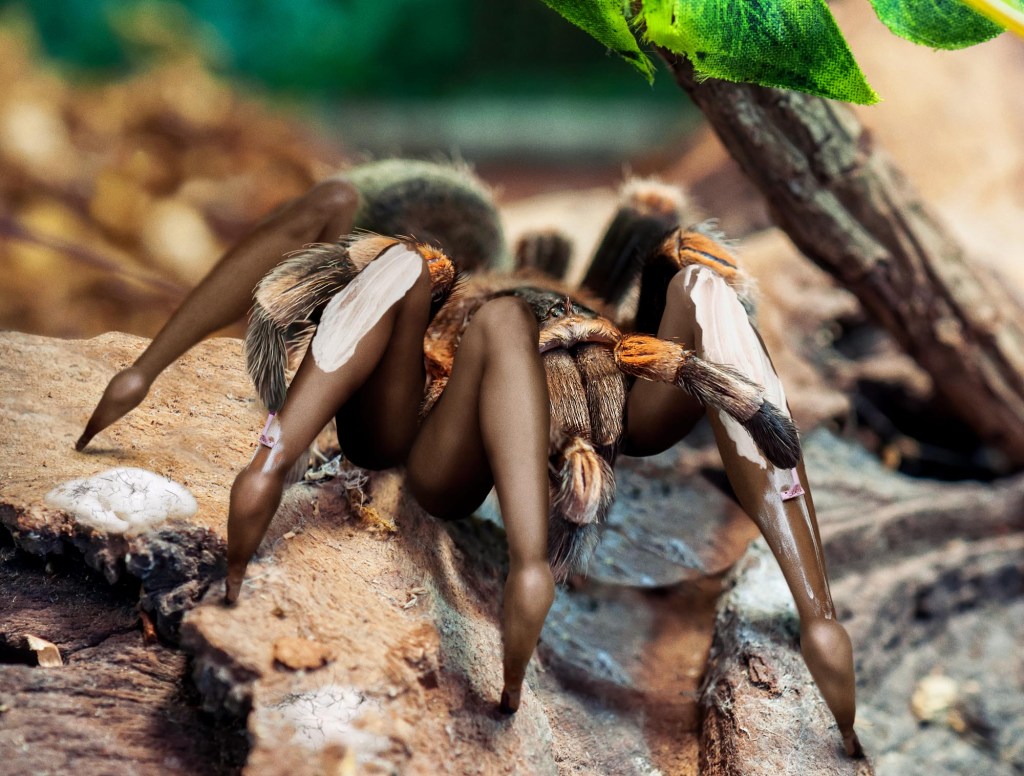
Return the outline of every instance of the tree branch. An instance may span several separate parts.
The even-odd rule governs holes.
[[[774,219],[804,254],[856,294],[864,306],[932,377],[937,389],[982,438],[1005,453],[1015,465],[1024,465],[1024,319],[1019,308],[991,278],[969,267],[964,250],[941,225],[895,165],[850,111],[840,104],[800,93],[709,79],[699,83],[688,61],[666,51],[660,51],[677,81],[700,108],[732,156],[765,197]]]

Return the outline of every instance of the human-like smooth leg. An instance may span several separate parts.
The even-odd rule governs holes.
[[[855,688],[851,641],[843,627],[835,618],[811,493],[802,461],[797,468],[804,495],[784,500],[781,492],[791,484],[791,475],[764,461],[763,465],[740,454],[717,410],[708,413],[730,482],[744,510],[755,521],[776,557],[795,600],[801,623],[801,648],[804,659],[840,729],[848,755],[864,756],[854,729],[855,713]],[[690,430],[705,410],[692,396],[664,384],[637,381],[628,397],[626,453],[633,455],[650,455],[667,448]],[[700,325],[680,272],[669,285],[665,311],[657,334],[661,338],[684,342],[702,352]],[[715,321],[718,326],[730,325],[730,321]]]
[[[488,302],[477,312],[463,336],[445,392],[424,422],[408,458],[409,488],[428,512],[447,519],[472,513],[495,484],[509,543],[510,569],[505,585],[503,614],[504,682],[500,708],[510,714],[518,709],[526,670],[554,596],[554,580],[547,558],[547,526],[549,502],[547,465],[550,428],[550,414],[545,376],[538,349],[538,326],[527,305],[519,299],[505,297]]]
[[[228,251],[184,301],[134,364],[112,378],[76,444],[76,450],[82,450],[95,435],[128,413],[142,402],[156,377],[169,365],[206,336],[242,318],[252,305],[252,292],[258,281],[290,252],[312,242],[337,239],[351,231],[359,196],[351,185],[338,178],[316,185],[304,195],[289,202],[267,217]]]
[[[359,342],[351,358],[333,372],[325,372],[316,364],[311,350],[307,352],[289,388],[285,403],[271,425],[272,446],[260,446],[251,461],[237,477],[232,487],[228,523],[228,572],[225,601],[232,604],[238,597],[247,565],[259,546],[280,503],[286,476],[299,456],[305,454],[316,436],[346,402],[371,380],[380,367],[394,368],[395,359],[407,358],[412,342],[418,348],[415,358],[409,361],[404,371],[395,370],[395,377],[403,384],[385,399],[409,406],[391,406],[389,422],[394,426],[405,424],[403,429],[393,429],[392,433],[410,445],[416,431],[417,411],[423,387],[422,341],[428,320],[431,290],[429,276],[424,263],[422,273],[407,294],[390,308]],[[391,452],[398,457],[385,463],[395,466],[404,459],[407,448]]]
[[[837,620],[829,589],[826,566],[820,543],[810,488],[802,460],[797,468],[804,495],[784,501],[780,492],[790,481],[790,474],[769,466],[766,470],[740,455],[717,413],[709,415],[730,482],[741,504],[758,526],[778,561],[794,598],[800,618],[801,634],[801,650],[805,661],[840,729],[847,753],[852,756],[862,756],[863,752],[854,730],[855,714],[855,688],[852,646],[847,632]]]

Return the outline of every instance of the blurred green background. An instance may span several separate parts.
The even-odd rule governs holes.
[[[434,149],[482,158],[511,155],[544,158],[574,156],[590,161],[628,156],[671,142],[694,121],[692,110],[664,73],[651,87],[619,59],[536,0],[511,0],[499,4],[472,0],[71,0],[1,0],[0,13],[33,26],[44,52],[78,80],[115,78],[185,51],[198,55],[210,70],[265,94],[269,100],[316,113],[341,135],[348,146],[378,153],[424,153]]]
[[[516,95],[572,93],[602,97],[629,94],[644,86],[623,63],[604,55],[599,45],[567,24],[537,0],[488,3],[475,0],[259,0],[4,0],[0,7],[24,9],[37,26],[48,55],[97,75],[121,72],[160,51],[188,46],[201,51],[222,71],[251,79],[278,91],[327,97],[432,97],[500,91]]]

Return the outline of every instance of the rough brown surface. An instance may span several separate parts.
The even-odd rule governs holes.
[[[1024,759],[1016,741],[1024,721],[1020,711],[1020,658],[1004,646],[1020,636],[1020,609],[1024,601],[1024,479],[1018,477],[993,486],[930,483],[893,474],[860,449],[820,431],[805,437],[809,471],[815,471],[816,500],[839,619],[847,626],[853,641],[858,675],[858,733],[882,773],[918,774],[1013,773]],[[749,774],[858,773],[857,766],[843,758],[839,735],[799,655],[797,617],[780,571],[762,544],[757,542],[738,565],[718,609],[712,653],[703,694],[702,764],[707,774]],[[921,725],[911,712],[911,698],[923,679],[933,674],[950,677],[959,687],[956,704],[938,725]]]
[[[0,339],[13,367],[0,376],[6,437],[0,519],[20,547],[38,554],[66,553],[70,564],[83,559],[110,578],[141,585],[141,606],[193,654],[192,677],[209,712],[246,719],[251,746],[246,772],[303,774],[354,767],[366,772],[441,773],[696,774],[696,690],[710,636],[706,627],[719,586],[687,566],[718,572],[752,531],[727,500],[694,474],[711,460],[693,447],[623,466],[621,507],[595,565],[595,580],[560,592],[529,675],[522,710],[510,720],[494,713],[500,678],[499,606],[505,554],[501,530],[482,519],[445,525],[429,518],[404,496],[395,472],[372,477],[367,492],[376,511],[394,520],[396,530],[352,516],[343,479],[291,487],[235,608],[220,605],[225,505],[232,472],[247,456],[261,419],[243,385],[236,340],[207,342],[161,380],[150,402],[108,433],[121,442],[91,456],[72,453],[70,445],[105,379],[137,352],[142,342],[115,334],[89,341],[58,341],[6,333]],[[948,634],[959,616],[976,616],[986,601],[1005,613],[1019,598],[1021,525],[1017,481],[995,488],[915,482],[889,474],[868,455],[825,434],[805,437],[841,615],[850,624],[860,662],[862,719],[875,722],[860,730],[870,752],[889,757],[917,741],[921,731],[901,721],[921,667],[906,661],[932,634]],[[55,483],[127,461],[188,481],[201,506],[195,518],[129,537],[94,532],[41,505],[40,498]],[[774,758],[804,763],[806,745],[838,747],[838,738],[794,648],[791,611],[779,610],[767,618],[778,640],[734,668],[768,704]],[[989,763],[1013,757],[1014,718],[1007,693],[993,687],[986,705],[964,690],[964,719],[982,719],[997,756],[980,755],[969,744],[956,763]],[[36,635],[59,645],[69,666],[97,636],[81,633],[81,617],[11,616],[10,634],[36,619]],[[316,670],[292,670],[275,661],[275,643],[301,638],[329,647],[336,658]],[[705,741],[738,747],[751,727],[740,716],[716,734],[706,725]],[[222,470],[205,457],[164,445],[177,434],[220,449]],[[101,646],[134,615],[114,601],[108,619],[95,617]],[[720,621],[718,639],[735,638],[744,610],[733,608],[734,618]],[[17,702],[36,675],[22,672],[8,692]],[[65,675],[61,692],[77,693],[90,674]],[[732,647],[717,650],[716,673],[729,669]],[[771,688],[792,681],[801,692],[772,694]],[[38,589],[54,591],[65,581],[49,580]],[[105,652],[101,664],[114,665],[117,657]],[[794,698],[808,706],[786,712]],[[70,724],[61,710],[55,725]]]
[[[798,646],[799,624],[792,598],[774,558],[762,540],[751,546],[730,577],[731,590],[719,601],[715,633],[701,705],[703,713],[701,771],[706,776],[795,776],[812,773],[824,776],[868,776],[875,773],[868,762],[848,759],[843,751],[841,738],[801,657]]]
[[[818,461],[819,468],[831,464],[833,485],[825,507],[833,517],[822,533],[834,578],[833,591],[842,621],[847,623],[857,656],[862,740],[875,757],[880,772],[918,776],[957,776],[968,772],[1012,776],[1024,768],[1024,715],[1020,701],[1024,694],[1024,659],[1018,647],[1024,633],[1024,479],[1020,475],[989,485],[971,483],[943,485],[892,475],[859,449],[837,445],[830,461]],[[951,708],[936,721],[925,723],[912,714],[912,700],[926,678],[937,676],[950,680],[957,687]]]
[[[0,650],[13,659],[24,657],[26,635],[33,635],[55,644],[63,656],[87,647],[95,646],[110,636],[139,629],[139,614],[133,599],[134,585],[123,589],[112,588],[105,580],[92,578],[68,568],[70,564],[50,563],[50,573],[43,573],[37,564],[33,565],[6,559],[12,550],[0,549],[0,579]]]
[[[0,720],[0,753],[8,776],[72,773],[80,774],[120,772],[130,762],[135,773],[162,773],[187,774],[218,772],[217,755],[203,744],[209,739],[209,730],[180,701],[186,656],[161,645],[144,645],[140,631],[108,637],[102,644],[77,651],[59,669],[0,665]]]
[[[0,583],[4,592],[0,604],[0,761],[7,776],[76,773],[108,773],[233,774],[244,751],[244,740],[236,731],[216,729],[201,715],[185,682],[186,658],[181,652],[156,643],[146,643],[139,625],[135,585],[112,586],[75,563],[34,559],[7,547],[0,547]],[[32,653],[21,644],[24,631],[41,634],[59,647],[64,665],[50,668],[33,667]]]
[[[342,479],[292,486],[250,573],[237,607],[221,606],[225,510],[232,473],[245,462],[262,419],[244,383],[237,340],[215,340],[202,345],[160,379],[147,403],[100,437],[98,453],[76,455],[70,446],[107,378],[137,355],[143,341],[120,334],[84,341],[60,341],[9,333],[0,335],[0,349],[12,367],[0,376],[5,453],[0,519],[18,547],[40,555],[65,554],[72,565],[83,560],[114,582],[140,585],[140,602],[167,638],[179,638],[193,656],[192,677],[209,712],[247,720],[251,748],[247,773],[314,773],[353,766],[366,772],[441,773],[651,773],[692,774],[696,763],[695,698],[717,585],[700,582],[691,562],[713,572],[730,563],[729,543],[702,545],[720,530],[743,539],[735,508],[709,484],[676,476],[663,483],[663,497],[706,514],[704,526],[677,513],[678,533],[660,537],[645,528],[625,497],[615,533],[632,552],[604,554],[598,565],[614,581],[651,586],[669,581],[681,585],[669,595],[596,582],[560,593],[529,676],[522,708],[512,719],[495,713],[501,678],[499,612],[506,554],[501,530],[481,519],[445,525],[428,517],[404,496],[397,473],[374,475],[366,489],[375,511],[389,519],[373,523],[354,517]],[[41,503],[46,492],[60,482],[119,464],[146,467],[189,485],[201,507],[195,517],[126,537],[94,531]],[[335,658],[316,670],[292,670],[275,661],[274,644],[304,639],[328,647]],[[644,474],[665,478],[676,460],[670,455],[624,475],[625,486],[646,489]],[[60,642],[41,617],[38,635]],[[104,772],[91,764],[82,774]]]
[[[261,413],[244,377],[240,344],[237,340],[214,340],[197,347],[157,381],[143,406],[98,438],[95,448],[83,454],[73,453],[73,443],[107,381],[118,370],[130,364],[146,344],[144,339],[111,333],[86,341],[64,341],[11,333],[0,336],[0,358],[6,366],[0,376],[0,432],[5,443],[0,469],[0,521],[21,548],[40,554],[82,553],[87,564],[114,582],[128,572],[144,584],[144,604],[165,636],[173,637],[182,613],[201,595],[221,565],[227,501],[225,496],[233,475],[251,453],[253,428],[259,428]],[[142,467],[186,485],[196,498],[200,510],[189,522],[170,522],[142,534],[104,534],[44,505],[45,494],[59,484],[119,466]]]

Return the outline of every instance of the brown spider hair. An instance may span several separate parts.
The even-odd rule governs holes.
[[[365,266],[390,247],[401,243],[420,254],[427,263],[432,285],[432,314],[436,314],[458,286],[459,276],[452,261],[435,246],[368,233],[346,237],[335,243],[317,243],[293,254],[264,277],[256,287],[245,343],[247,369],[265,406],[274,413],[283,405],[287,389],[286,370],[295,357],[305,352],[322,310],[332,297],[348,285]]]

